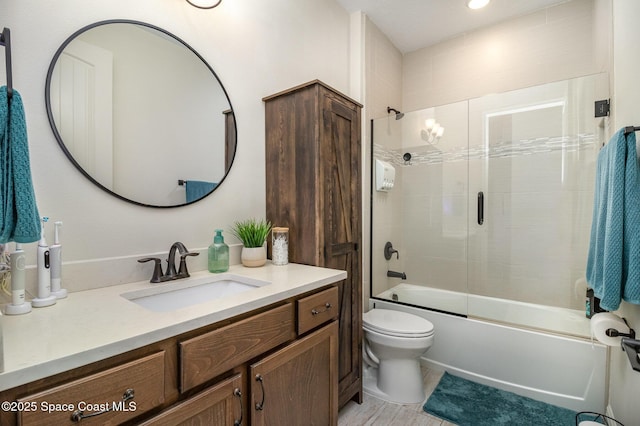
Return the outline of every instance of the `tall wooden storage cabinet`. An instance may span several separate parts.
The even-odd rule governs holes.
[[[317,80],[264,98],[266,123],[266,217],[276,226],[289,226],[289,262],[347,270],[348,278],[339,284],[339,407],[352,399],[362,403],[362,326],[361,215],[361,105]]]

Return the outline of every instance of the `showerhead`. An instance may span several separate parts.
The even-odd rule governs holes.
[[[400,120],[404,115],[405,114],[393,108],[389,107],[387,107],[387,113],[390,114],[391,112],[395,113],[396,116],[396,120]]]

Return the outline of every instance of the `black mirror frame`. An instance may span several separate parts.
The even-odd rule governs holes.
[[[168,31],[154,25],[140,21],[124,19],[113,19],[96,22],[79,29],[66,39],[58,49],[54,55],[47,72],[45,87],[45,105],[50,126],[60,147],[71,162],[87,179],[104,191],[117,198],[130,203],[145,207],[160,208],[171,208],[180,207],[193,204],[205,198],[215,191],[224,181],[228,175],[229,171],[233,165],[237,151],[237,124],[233,107],[226,89],[213,69],[199,53],[183,40]],[[234,134],[236,139],[232,158],[225,170],[225,174],[215,187],[207,194],[196,200],[179,204],[163,206],[143,203],[125,197],[104,186],[94,178],[76,161],[71,152],[67,149],[55,123],[51,106],[51,97],[50,93],[51,85],[51,80],[54,68],[60,56],[66,47],[79,35],[93,28],[104,25],[111,24],[133,24],[153,29],[162,33],[174,39],[191,51],[196,57],[200,59],[209,70],[220,86],[228,102],[231,113],[233,117]]]

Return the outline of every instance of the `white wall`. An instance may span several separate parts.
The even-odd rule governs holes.
[[[410,111],[506,91],[601,72],[608,71],[608,53],[607,34],[608,20],[604,20],[600,5],[610,0],[574,0],[529,14],[483,29],[467,33],[438,44],[406,54],[403,63],[403,87],[402,98],[404,110]]]
[[[637,50],[640,43],[640,34],[637,29],[637,19],[640,14],[640,3],[636,0],[613,0],[613,70],[612,116],[614,122],[613,129],[632,125],[636,126],[640,125],[640,82],[638,78],[638,69],[640,69],[640,56],[629,53]],[[610,406],[616,419],[627,425],[640,424],[640,406],[637,401],[640,393],[640,373],[632,370],[626,353],[618,348],[611,348],[610,379]],[[616,313],[625,318],[636,332],[640,332],[640,306],[629,304],[623,301],[620,310]]]
[[[54,2],[1,0],[0,5],[0,25],[11,28],[13,47],[13,84],[23,97],[26,110],[33,180],[40,214],[65,223],[62,232],[64,266],[63,271],[64,286],[72,290],[144,279],[151,275],[151,264],[138,265],[136,259],[153,253],[166,252],[173,241],[181,241],[192,250],[204,248],[210,244],[214,228],[228,229],[235,219],[265,215],[264,162],[264,110],[262,97],[317,78],[345,93],[349,93],[349,14],[332,0],[272,0],[268,2],[245,0],[226,0],[213,10],[196,9],[182,0],[114,0],[110,1],[62,0]],[[139,20],[161,27],[183,39],[202,55],[214,69],[227,90],[235,110],[238,128],[238,149],[233,167],[224,183],[209,197],[193,205],[172,209],[144,208],[121,201],[98,189],[81,175],[66,158],[58,146],[48,123],[44,102],[44,88],[47,69],[58,46],[76,30],[93,22],[116,18]],[[206,256],[201,255],[192,262],[192,270],[205,269]],[[28,264],[35,264],[35,243],[26,247]],[[4,84],[4,55],[0,55],[0,84]],[[52,242],[52,226],[48,226],[47,237]],[[34,277],[31,273],[29,287],[33,287]],[[229,242],[237,242],[227,235]]]
[[[369,19],[365,17],[364,31],[365,47],[365,70],[364,127],[362,143],[364,150],[365,177],[371,176],[370,166],[371,162],[371,119],[387,116],[387,107],[401,109],[402,99],[402,54],[391,42]],[[363,208],[365,219],[363,223],[363,258],[363,285],[364,307],[368,306],[371,266],[376,277],[386,273],[386,264],[382,255],[382,249],[384,242],[393,240],[393,234],[397,235],[398,227],[393,228],[393,223],[387,220],[382,220],[385,226],[380,226],[380,220],[375,224],[377,241],[383,241],[381,246],[374,241],[374,261],[371,265],[370,249],[372,244],[370,240],[370,213],[371,199],[370,182],[367,178],[363,187],[364,201]],[[397,188],[393,193],[385,194],[374,192],[373,196],[377,203],[381,198],[387,201],[386,208],[382,212],[389,220],[394,212],[393,206],[400,208],[400,203],[394,203],[391,197],[395,194],[399,194],[401,188]],[[394,118],[389,118],[389,126],[400,125]],[[401,181],[399,175],[397,181]]]

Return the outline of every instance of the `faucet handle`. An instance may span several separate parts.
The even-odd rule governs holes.
[[[192,252],[188,252],[180,255],[180,262],[179,267],[178,276],[183,277],[188,277],[190,276],[187,268],[186,259],[187,256],[198,256],[199,254],[200,253]]]
[[[390,260],[393,254],[395,253],[397,257],[398,260],[399,258],[399,254],[397,250],[393,248],[392,244],[391,242],[387,242],[384,247],[384,255],[386,260]]]
[[[152,261],[156,262],[155,263],[152,277],[150,281],[152,283],[157,283],[162,282],[162,278],[163,274],[161,264],[161,259],[157,258],[141,258],[143,259],[138,259],[138,262],[141,263]]]

